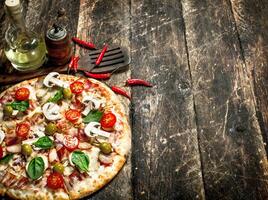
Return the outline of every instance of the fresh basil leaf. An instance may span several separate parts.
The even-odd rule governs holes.
[[[98,110],[91,110],[87,116],[83,118],[83,122],[86,123],[95,122],[99,122],[102,117],[103,114],[104,113]]]
[[[63,88],[61,88],[61,89],[57,91],[55,95],[48,100],[50,102],[56,103],[63,98]]]
[[[29,101],[15,101],[7,105],[10,105],[14,110],[18,110],[24,112],[22,111],[26,111],[29,107]]]
[[[89,165],[89,161],[90,163],[89,159],[88,154],[87,156],[84,152],[78,151],[74,151],[72,154],[71,159],[75,166],[82,172],[88,171]]]
[[[37,147],[41,148],[42,149],[48,149],[52,147],[53,145],[53,141],[47,136],[42,136],[44,137],[40,137],[35,143],[32,143]]]
[[[0,164],[8,164],[9,161],[13,158],[14,154],[9,154],[5,155],[0,161]]]
[[[27,169],[27,173],[28,175],[31,179],[35,180],[42,176],[44,172],[45,168],[45,164],[42,157],[36,157],[32,159],[29,164]]]

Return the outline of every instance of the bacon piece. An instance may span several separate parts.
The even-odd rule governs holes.
[[[57,128],[62,132],[67,134],[69,130],[69,128],[70,130],[72,126],[67,122],[66,121],[64,118],[63,120],[59,120],[56,125],[57,125]]]
[[[86,79],[86,81],[84,83],[84,88],[87,92],[92,86],[92,82],[90,80]]]
[[[62,160],[65,155],[66,157],[67,151],[67,150],[63,145],[57,152],[57,154],[59,158],[60,162]]]
[[[7,173],[7,171],[2,171],[0,174],[0,182],[2,182],[2,181],[5,177]]]
[[[79,172],[75,170],[74,170],[71,175],[69,175],[70,180],[74,182],[76,180],[82,181],[83,180],[82,177],[81,177]]]
[[[1,181],[4,186],[8,187],[12,184],[13,184],[14,181],[16,181],[16,176],[13,174],[9,172],[7,172],[7,173],[2,181]]]
[[[29,110],[31,110],[31,111],[35,109],[36,105],[36,104],[33,100],[29,100]]]
[[[79,128],[78,131],[78,135],[77,133],[78,137],[78,138],[80,142],[88,142],[89,141],[88,136],[87,137],[84,131],[84,129]]]
[[[19,180],[18,180],[16,185],[15,186],[14,184],[15,188],[22,189],[23,188],[28,184],[29,180],[28,178],[22,176]]]
[[[18,137],[7,137],[5,138],[6,146],[9,146],[14,145],[19,143],[19,141]]]
[[[65,177],[63,177],[64,181],[64,190],[68,193],[73,189],[73,185],[70,180],[69,178]]]
[[[44,118],[43,114],[39,113],[35,113],[31,118],[27,118],[27,122],[28,120],[32,125],[41,123],[44,119]]]

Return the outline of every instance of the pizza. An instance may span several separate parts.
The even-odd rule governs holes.
[[[120,170],[124,164],[131,145],[131,133],[127,117],[123,107],[118,98],[104,83],[91,79],[60,74],[52,72],[46,76],[24,81],[4,91],[0,96],[0,194],[9,196],[16,199],[79,199],[96,191],[109,182]]]

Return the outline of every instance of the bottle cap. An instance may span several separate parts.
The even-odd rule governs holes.
[[[20,0],[6,0],[5,2],[6,8],[9,13],[12,13],[12,15],[15,15],[21,12]]]
[[[66,37],[67,33],[66,29],[60,26],[54,24],[53,27],[48,30],[46,35],[50,40],[57,41],[62,39]]]

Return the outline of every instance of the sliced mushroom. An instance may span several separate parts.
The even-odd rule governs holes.
[[[42,108],[42,110],[45,116],[48,120],[57,120],[61,118],[60,109],[60,108],[57,104],[50,102],[45,104],[44,105]]]
[[[82,115],[87,116],[90,111],[92,110],[92,106],[91,105],[87,105],[84,110],[83,109]]]
[[[88,95],[89,96],[84,96],[82,100],[82,103],[87,104],[92,103],[93,110],[94,109],[98,109],[100,107],[101,103],[101,101],[100,100]]]
[[[87,142],[80,142],[78,146],[78,148],[84,150],[89,149],[93,146],[89,143]]]
[[[12,115],[12,116],[16,116],[19,112],[19,110],[13,110]]]
[[[36,125],[33,129],[33,133],[36,135],[38,136],[36,137],[41,137],[45,136],[45,132],[44,134],[45,130],[45,127],[40,125]]]
[[[96,110],[99,109],[100,106],[102,102],[100,102],[102,101],[91,96],[87,95],[88,96],[83,96],[82,103],[84,103],[86,106],[83,112],[81,113],[86,116],[92,109]]]
[[[54,134],[55,138],[55,141],[58,142],[63,143],[64,137],[64,135],[57,133]]]
[[[39,99],[43,97],[47,94],[48,90],[46,89],[38,89],[36,93],[37,98],[39,98]]]
[[[52,72],[50,73],[45,77],[43,82],[46,87],[51,87],[55,86],[55,85],[60,87],[67,88],[69,87],[68,83],[63,81],[57,78],[60,76],[58,72]]]
[[[4,131],[0,129],[0,145],[2,143],[5,137],[5,132]]]
[[[37,138],[32,138],[34,139],[29,139],[22,141],[22,144],[27,144],[31,145],[37,141],[39,139]]]
[[[50,150],[49,155],[49,162],[51,162],[59,160],[56,149],[54,148]]]
[[[7,145],[6,150],[11,153],[17,153],[21,152],[21,144],[15,144],[17,145],[8,146]]]
[[[110,137],[110,133],[102,130],[100,130],[100,123],[96,122],[91,122],[88,124],[87,125],[84,130],[86,135],[89,137],[102,136],[100,137],[108,138]]]
[[[71,166],[75,166],[73,162],[72,161],[72,153],[70,153],[68,157],[69,162]]]
[[[68,176],[71,175],[74,170],[74,168],[70,166],[66,166],[64,169],[64,174],[63,172],[64,176]]]

